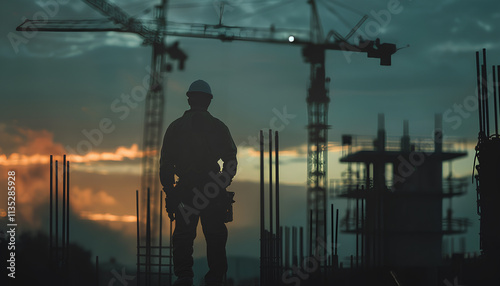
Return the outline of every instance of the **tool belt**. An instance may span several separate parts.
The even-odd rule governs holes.
[[[233,207],[235,192],[227,191],[227,189],[222,189],[218,196],[215,198],[210,199],[209,198],[210,202],[205,211],[212,211],[216,210],[217,212],[224,211],[224,223],[233,222]],[[198,180],[193,183],[194,180],[189,183],[181,179],[177,184],[173,192],[178,197],[180,201],[187,205],[191,205],[193,200],[193,195],[192,190],[197,187],[199,191],[203,189],[203,181]]]

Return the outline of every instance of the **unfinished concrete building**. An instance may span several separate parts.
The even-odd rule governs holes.
[[[402,281],[406,277],[421,281],[415,285],[434,285],[437,280],[439,267],[442,263],[443,246],[443,236],[465,233],[469,222],[465,219],[452,218],[451,198],[466,193],[466,182],[462,179],[456,179],[451,177],[451,161],[466,156],[466,151],[456,151],[456,144],[444,146],[440,114],[435,117],[434,138],[415,142],[410,141],[408,121],[404,121],[403,134],[400,140],[387,140],[383,113],[379,114],[377,138],[368,145],[358,142],[358,138],[348,135],[342,136],[343,154],[340,161],[348,165],[343,179],[333,189],[337,197],[347,198],[350,202],[342,221],[342,231],[356,235],[356,252],[354,266],[365,269],[382,268],[400,276]],[[450,175],[443,179],[443,166],[444,162],[450,162]],[[448,208],[443,212],[443,199],[450,199]]]

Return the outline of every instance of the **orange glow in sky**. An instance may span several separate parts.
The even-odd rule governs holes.
[[[114,215],[109,213],[105,213],[103,214],[99,213],[81,212],[80,214],[81,218],[96,221],[102,221],[123,222],[136,222],[136,216],[132,215]]]
[[[67,156],[67,160],[78,163],[85,163],[99,161],[122,161],[125,159],[130,159],[141,158],[144,154],[139,149],[137,144],[132,144],[130,148],[122,146],[117,147],[114,152],[90,152],[84,155],[80,155],[72,154]],[[48,164],[50,160],[50,156],[41,154],[25,155],[18,153],[11,153],[8,157],[4,154],[0,155],[0,165],[7,166],[23,166],[41,164]]]

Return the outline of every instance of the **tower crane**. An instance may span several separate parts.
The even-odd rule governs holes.
[[[158,164],[159,144],[161,137],[164,108],[164,97],[163,74],[170,67],[165,64],[165,55],[168,54],[173,59],[179,61],[179,69],[183,69],[187,56],[178,46],[177,42],[167,47],[165,43],[166,16],[167,0],[162,0],[160,5],[155,6],[154,13],[154,19],[147,24],[132,17],[118,6],[105,0],[82,0],[105,16],[107,20],[50,20],[41,22],[37,21],[27,20],[16,29],[20,31],[35,29],[39,31],[58,32],[103,32],[110,31],[135,33],[143,39],[143,45],[152,45],[152,53],[149,88],[145,100],[145,108],[142,151],[143,150],[140,199],[141,205],[141,220],[144,225],[146,220],[147,189],[152,190],[153,195],[150,202],[152,214],[158,214],[160,190],[158,176]],[[153,239],[157,236],[158,215],[152,215],[151,227],[150,231]]]
[[[364,16],[352,30],[344,37],[332,29],[325,38],[315,0],[307,0],[311,7],[310,30],[267,28],[231,26],[222,23],[223,7],[222,5],[218,24],[197,24],[166,21],[167,0],[162,0],[160,5],[155,6],[155,20],[144,20],[133,18],[116,5],[103,0],[82,0],[106,16],[107,20],[27,20],[16,28],[20,31],[35,29],[39,31],[64,32],[98,32],[107,31],[133,33],[142,37],[145,45],[152,45],[153,51],[151,72],[152,78],[146,102],[143,144],[144,157],[142,164],[142,196],[141,205],[145,204],[145,189],[150,187],[153,191],[152,210],[158,209],[159,192],[156,172],[159,152],[160,135],[163,116],[164,94],[161,75],[164,70],[165,55],[180,61],[181,68],[187,57],[176,44],[168,48],[165,44],[165,36],[217,39],[224,42],[241,41],[294,45],[301,46],[304,59],[310,66],[310,80],[306,97],[308,116],[307,194],[308,221],[313,223],[308,227],[315,236],[314,241],[325,240],[324,226],[326,214],[327,162],[328,130],[329,80],[325,75],[325,51],[331,50],[366,53],[368,57],[380,59],[380,65],[391,65],[391,56],[397,51],[396,44],[380,43],[380,40],[360,40],[358,44],[348,41],[368,17]],[[314,220],[310,214],[314,213]]]

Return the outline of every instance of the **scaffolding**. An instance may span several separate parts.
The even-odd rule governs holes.
[[[366,268],[393,267],[437,267],[441,262],[442,239],[444,235],[463,234],[471,223],[466,219],[453,217],[451,198],[465,194],[467,186],[466,178],[454,178],[451,173],[448,177],[443,179],[442,170],[442,163],[466,156],[466,151],[455,151],[458,145],[448,141],[447,151],[443,151],[441,116],[436,114],[436,123],[432,147],[427,144],[420,146],[410,141],[407,121],[403,123],[404,134],[401,139],[399,151],[394,146],[387,151],[384,123],[384,116],[380,113],[378,134],[368,150],[360,148],[354,153],[352,136],[343,135],[343,156],[340,161],[349,164],[342,180],[330,181],[330,197],[348,198],[348,207],[341,221],[341,228],[343,232],[355,235],[356,249],[354,260],[355,267]],[[443,199],[449,199],[450,203],[443,218]],[[353,170],[351,164],[357,164],[357,169]],[[365,166],[361,171],[359,165]],[[393,173],[386,175],[388,171]]]

